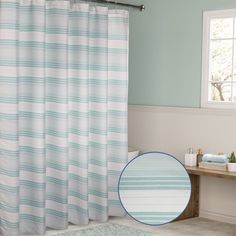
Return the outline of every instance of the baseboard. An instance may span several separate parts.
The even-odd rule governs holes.
[[[217,213],[213,212],[206,211],[204,210],[200,210],[200,217],[209,219],[218,221],[227,223],[234,224],[236,225],[236,217],[222,214]]]

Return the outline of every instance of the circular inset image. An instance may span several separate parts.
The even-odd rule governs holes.
[[[153,152],[140,155],[127,164],[120,177],[119,184],[119,194],[120,200],[124,208],[129,215],[136,220],[142,223],[152,225],[160,225],[168,223],[174,220],[179,216],[180,216],[187,206],[191,195],[191,182],[188,173],[182,164],[174,157],[168,154],[157,152]]]

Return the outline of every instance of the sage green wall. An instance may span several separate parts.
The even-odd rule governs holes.
[[[131,11],[130,20],[130,71],[129,94],[129,104],[148,105],[175,106],[182,107],[200,107],[201,81],[202,19],[202,11],[209,10],[236,8],[236,0],[128,0],[132,3],[142,3],[146,5],[147,9],[143,14],[136,11]]]

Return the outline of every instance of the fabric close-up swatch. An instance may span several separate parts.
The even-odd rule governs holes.
[[[185,209],[189,201],[191,194],[191,182],[188,174],[183,165],[175,158],[165,153],[154,152],[152,153],[147,153],[140,156],[131,161],[125,168],[120,178],[119,185],[119,195],[123,206],[129,215],[138,221],[142,223],[153,225],[159,225],[171,222],[179,216]]]

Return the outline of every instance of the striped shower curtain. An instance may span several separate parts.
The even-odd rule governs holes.
[[[85,3],[72,3],[65,1],[22,0],[1,0],[0,5],[0,234],[6,236],[18,235],[22,233],[30,233],[43,234],[46,228],[65,229],[69,223],[78,224],[87,224],[90,220],[106,221],[109,216],[123,216],[123,211],[118,200],[117,187],[119,175],[127,160],[127,97],[128,75],[128,12],[124,10],[109,9],[104,6],[96,6]]]

